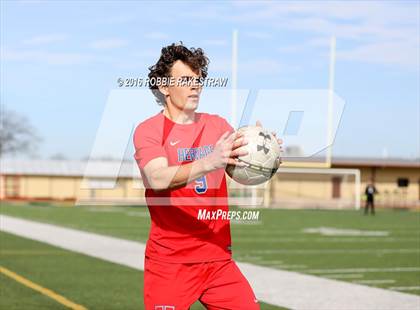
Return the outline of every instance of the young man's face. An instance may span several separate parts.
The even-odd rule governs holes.
[[[182,79],[200,78],[202,76],[196,73],[186,64],[179,60],[173,64],[171,71],[171,77],[175,80],[175,85],[171,85],[165,88],[166,91],[169,96],[166,101],[166,104],[171,104],[180,110],[187,111],[195,111],[198,107],[200,92],[201,94],[202,87],[196,85],[181,86],[176,83]]]

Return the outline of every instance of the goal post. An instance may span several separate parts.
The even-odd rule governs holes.
[[[360,169],[326,168],[300,168],[280,168],[276,174],[269,182],[256,186],[244,186],[232,180],[229,183],[230,203],[238,206],[255,207],[266,207],[292,209],[312,208],[321,209],[360,209],[361,194],[360,187]]]

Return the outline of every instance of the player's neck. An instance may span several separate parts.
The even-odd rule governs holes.
[[[163,114],[174,122],[178,124],[190,124],[194,123],[196,114],[194,110],[180,110],[174,106],[169,104],[170,105],[166,104],[164,107]]]

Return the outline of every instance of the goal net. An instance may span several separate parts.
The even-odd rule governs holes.
[[[268,182],[264,184],[256,186],[243,186],[230,179],[229,188],[230,204],[239,206],[260,207],[287,208],[308,208],[331,209],[360,209],[360,171],[356,169],[314,168],[280,168],[275,176]]]

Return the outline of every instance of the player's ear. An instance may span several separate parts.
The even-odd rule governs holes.
[[[159,86],[159,90],[165,97],[169,95],[168,88],[167,86]]]

